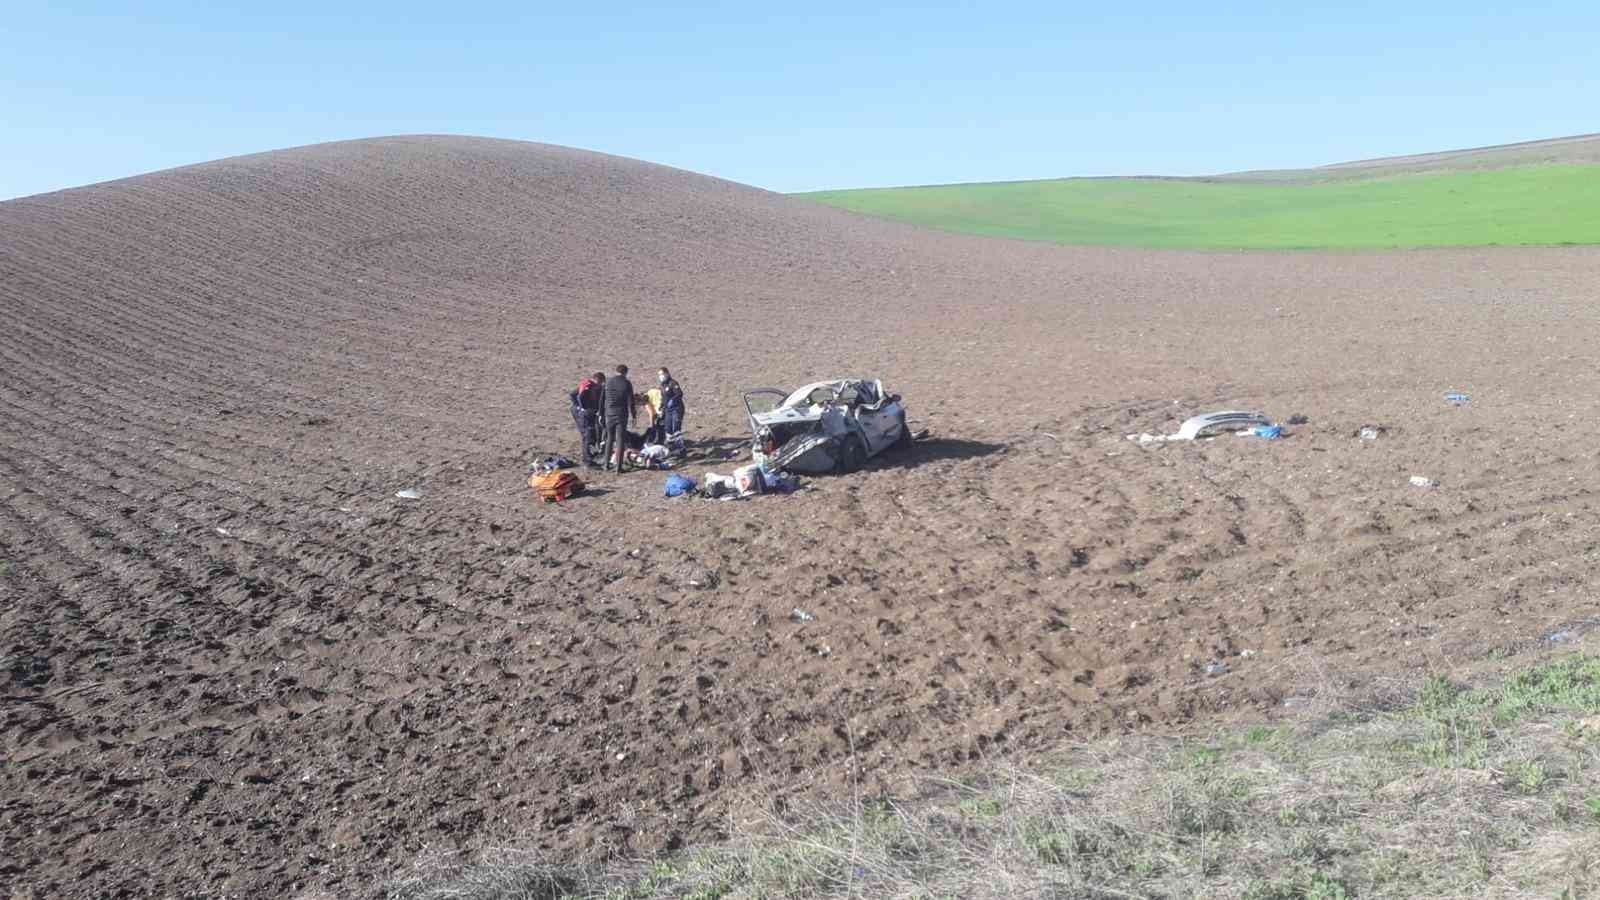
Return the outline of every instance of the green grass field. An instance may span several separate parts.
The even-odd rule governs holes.
[[[1072,179],[813,192],[799,196],[870,215],[951,231],[1074,244],[1185,248],[1363,248],[1444,246],[1600,244],[1600,165],[1553,165],[1360,179],[1274,183],[1224,179],[1206,181],[1146,178]]]

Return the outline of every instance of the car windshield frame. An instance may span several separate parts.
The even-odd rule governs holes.
[[[863,379],[850,378],[816,382],[804,386],[789,394],[781,405],[787,408],[797,408],[836,403],[847,390],[858,389]],[[819,402],[811,399],[814,394],[825,388],[830,394],[825,401]]]

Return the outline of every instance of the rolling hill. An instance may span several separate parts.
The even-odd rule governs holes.
[[[1067,739],[1270,714],[1292,699],[1416,676],[1449,659],[1453,672],[1537,652],[1540,634],[1593,616],[1600,473],[1586,443],[1600,406],[1592,349],[1600,249],[1490,248],[1356,254],[1195,253],[1005,241],[919,229],[648,163],[540,144],[443,136],[406,136],[285,149],[0,203],[0,802],[0,896],[372,897],[416,856],[509,845],[567,860],[635,856],[723,835],[730,822],[766,821],[807,800],[903,791],[910,776],[964,773],[994,756],[1027,756]],[[669,364],[688,392],[689,475],[730,471],[749,443],[740,390],[852,373],[882,377],[931,436],[853,476],[809,479],[800,494],[728,503],[663,497],[661,473],[592,476],[589,494],[559,506],[536,506],[525,482],[534,459],[576,450],[566,394],[581,375],[620,361],[642,378]],[[1283,441],[1231,437],[1150,450],[1125,435],[1169,431],[1193,412],[1242,406],[1311,419]],[[1387,429],[1376,443],[1352,437],[1366,423]]]
[[[1600,243],[1600,137],[1588,136],[1499,147],[1363,161],[1305,170],[1250,172],[1204,178],[1086,178],[815,192],[801,196],[861,213],[951,231],[1065,243],[1185,248],[1331,248],[1583,244]]]

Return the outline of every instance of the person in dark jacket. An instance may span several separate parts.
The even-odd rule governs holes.
[[[590,468],[598,468],[594,455],[594,448],[601,443],[600,423],[603,392],[605,377],[603,373],[597,372],[580,382],[579,389],[572,394],[572,411],[576,427],[580,437],[581,459],[583,465]]]
[[[633,384],[627,379],[628,366],[619,364],[616,368],[616,373],[605,381],[602,396],[602,424],[604,437],[602,454],[605,468],[609,470],[615,464],[617,473],[624,471],[627,433],[628,426],[636,414]]]
[[[662,401],[662,426],[661,430],[663,442],[673,446],[674,451],[681,450],[683,422],[685,410],[684,398],[682,388],[664,365],[658,372],[658,378]]]

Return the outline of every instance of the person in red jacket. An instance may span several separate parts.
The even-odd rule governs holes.
[[[578,388],[572,395],[572,411],[580,440],[582,464],[590,468],[597,468],[594,458],[594,450],[601,442],[600,425],[601,407],[605,377],[602,372],[596,372],[579,382]]]

